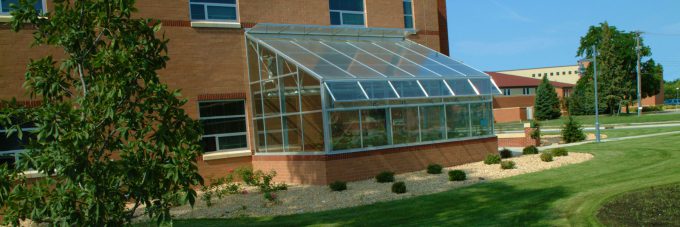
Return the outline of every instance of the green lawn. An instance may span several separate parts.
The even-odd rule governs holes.
[[[650,134],[667,132],[680,131],[680,126],[674,126],[672,127],[663,127],[647,128],[625,129],[611,129],[601,130],[601,134],[607,135],[607,138],[617,138],[631,136]],[[548,132],[542,134],[546,135],[556,135],[561,134],[558,132]],[[587,133],[594,133],[594,130],[584,131]]]
[[[664,114],[643,114],[640,118],[635,114],[622,114],[618,116],[600,115],[600,123],[602,127],[613,124],[628,124],[637,123],[660,122],[680,122],[680,112],[676,113]],[[495,129],[498,131],[521,130],[524,124],[520,122],[511,122],[509,123],[499,123],[495,124]],[[543,128],[554,128],[561,127],[566,117],[561,117],[563,118],[553,120],[541,121]],[[574,116],[575,119],[585,126],[593,126],[595,119],[594,115],[588,115],[586,116]]]
[[[461,226],[584,226],[599,225],[595,214],[605,200],[622,193],[647,187],[675,183],[680,183],[680,134],[597,144],[593,143],[569,148],[570,152],[588,152],[596,155],[592,161],[536,173],[528,174],[452,190],[436,194],[351,208],[314,213],[286,216],[252,218],[180,220],[174,221],[177,226],[223,226],[227,225],[270,226],[333,225],[390,226],[394,225],[421,226],[448,226],[452,225]]]

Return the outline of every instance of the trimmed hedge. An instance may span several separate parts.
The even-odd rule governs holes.
[[[462,181],[466,180],[466,174],[464,171],[460,170],[452,170],[448,172],[449,177],[449,181]]]
[[[484,161],[485,164],[489,165],[493,164],[497,164],[501,162],[501,158],[500,155],[496,154],[490,154],[488,155],[487,155]]]
[[[441,174],[442,172],[443,167],[441,165],[437,164],[429,164],[427,168],[427,173],[430,174]]]
[[[568,151],[564,148],[556,148],[551,150],[552,155],[557,157],[558,156],[568,156]]]
[[[331,191],[343,191],[347,189],[347,183],[342,181],[336,181],[329,184]]]
[[[396,182],[392,185],[391,189],[393,193],[400,194],[407,192],[405,183],[400,181],[401,182]]]
[[[375,176],[376,182],[383,183],[394,182],[394,172],[390,172],[387,171],[379,173],[376,177]]]
[[[503,161],[500,163],[501,169],[514,169],[516,165],[515,162],[511,161]]]
[[[523,149],[523,153],[524,155],[533,154],[538,154],[539,152],[538,148],[536,146],[532,145],[531,145],[529,146],[528,146]]]
[[[549,162],[553,161],[553,157],[552,153],[548,152],[542,152],[540,156],[540,159],[544,162]]]
[[[510,158],[514,155],[512,155],[512,151],[511,151],[508,149],[505,148],[500,151],[500,155],[502,159]]]

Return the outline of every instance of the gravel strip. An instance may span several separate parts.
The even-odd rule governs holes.
[[[542,162],[538,155],[526,155],[505,160],[513,160],[517,164],[515,169],[503,170],[497,165],[486,165],[482,162],[478,162],[445,168],[442,174],[431,175],[421,171],[395,175],[395,181],[405,181],[408,193],[396,194],[391,192],[391,183],[377,183],[372,179],[348,183],[348,189],[341,192],[331,192],[328,186],[295,185],[290,187],[285,191],[276,192],[280,202],[274,204],[266,202],[262,195],[252,188],[246,189],[251,193],[226,196],[220,200],[214,199],[212,207],[207,207],[203,201],[197,199],[196,203],[193,209],[189,205],[173,208],[171,214],[177,219],[208,218],[227,218],[249,216],[269,216],[284,215],[329,210],[364,205],[440,192],[485,181],[509,177],[587,161],[593,157],[590,153],[571,153],[567,156],[557,158],[552,162]],[[466,171],[468,180],[460,182],[454,182],[448,181],[447,170],[458,169]]]

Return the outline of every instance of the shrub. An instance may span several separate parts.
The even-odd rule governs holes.
[[[511,161],[503,161],[500,163],[501,169],[514,169],[516,165],[515,162]]]
[[[212,206],[212,198],[216,197],[220,199],[227,195],[232,194],[237,194],[242,191],[241,185],[233,182],[233,175],[230,174],[225,177],[214,179],[213,178],[208,186],[202,186],[201,190],[203,193],[201,199],[205,202],[208,207]]]
[[[393,193],[400,194],[407,192],[405,183],[400,181],[401,182],[397,182],[393,183],[392,187],[391,189]]]
[[[273,171],[266,173],[260,170],[254,171],[249,168],[238,168],[235,172],[241,179],[244,183],[250,186],[255,186],[259,188],[260,192],[264,192],[264,198],[270,201],[275,201],[277,196],[273,192],[281,190],[287,190],[287,185],[284,183],[274,183],[273,179],[276,175],[276,171]]]
[[[541,125],[540,121],[536,120],[533,120],[529,123],[531,123],[531,128],[533,129],[530,135],[531,138],[534,139],[540,139],[541,137]]]
[[[485,164],[489,165],[493,164],[497,164],[501,162],[501,157],[497,154],[491,154],[487,155],[484,161]]]
[[[462,181],[466,180],[466,174],[464,171],[460,170],[452,170],[448,172],[449,177],[449,181]]]
[[[347,189],[347,183],[342,181],[336,181],[329,184],[331,191],[343,191]]]
[[[560,106],[560,102],[554,87],[552,85],[546,76],[544,76],[541,81],[541,82],[537,88],[535,96],[534,113],[535,119],[540,120],[545,120],[556,119],[561,116]]]
[[[381,183],[394,182],[394,172],[390,172],[387,171],[379,173],[375,178],[377,183],[378,182]]]
[[[498,153],[500,153],[500,157],[504,159],[506,158],[510,158],[514,155],[512,155],[512,151],[511,151],[508,149],[505,148],[503,149]]]
[[[427,173],[432,174],[441,174],[442,172],[443,167],[441,165],[437,164],[429,164],[427,168]]]
[[[524,155],[533,154],[538,154],[539,152],[537,147],[533,145],[529,145],[531,146],[528,146],[523,149],[523,153]]]
[[[558,156],[568,156],[568,151],[564,148],[556,148],[551,150],[552,155],[557,157]]]
[[[573,117],[569,116],[563,127],[561,131],[562,137],[565,142],[568,143],[576,142],[585,140],[586,136],[582,130],[580,123],[573,119]]]
[[[548,152],[542,152],[540,156],[540,159],[544,162],[549,162],[553,161],[553,157],[552,153]]]

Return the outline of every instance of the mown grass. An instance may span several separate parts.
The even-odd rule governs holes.
[[[645,114],[639,117],[635,114],[621,114],[618,116],[604,115],[600,115],[600,123],[601,127],[605,127],[609,125],[616,124],[650,123],[651,122],[676,122],[680,121],[680,112],[676,113],[660,114]],[[524,127],[522,122],[511,122],[509,123],[499,123],[495,124],[496,131],[520,130]],[[541,121],[541,123],[544,128],[558,128],[562,126],[567,118],[563,116],[562,118],[551,120]],[[586,116],[574,116],[574,118],[584,126],[593,126],[595,119],[594,115],[588,115]]]
[[[601,130],[601,133],[607,136],[607,138],[617,138],[631,136],[650,134],[668,132],[680,131],[680,126],[674,126],[672,127],[661,127],[645,128],[623,129],[607,129]],[[548,132],[542,134],[546,135],[559,135],[561,132]],[[585,133],[594,133],[594,130],[589,130]]]
[[[430,195],[345,209],[285,216],[265,217],[249,217],[230,219],[208,219],[176,220],[174,224],[178,226],[350,226],[452,226],[594,226],[601,225],[596,216],[598,210],[604,202],[622,193],[643,188],[680,182],[680,135],[661,136],[596,144],[594,143],[569,148],[569,152],[586,152],[594,154],[594,159],[583,163],[535,173],[527,174]]]
[[[632,192],[628,192],[618,196],[604,204],[598,212],[597,216],[601,222],[608,226],[680,226],[680,184],[675,184],[649,188]]]

